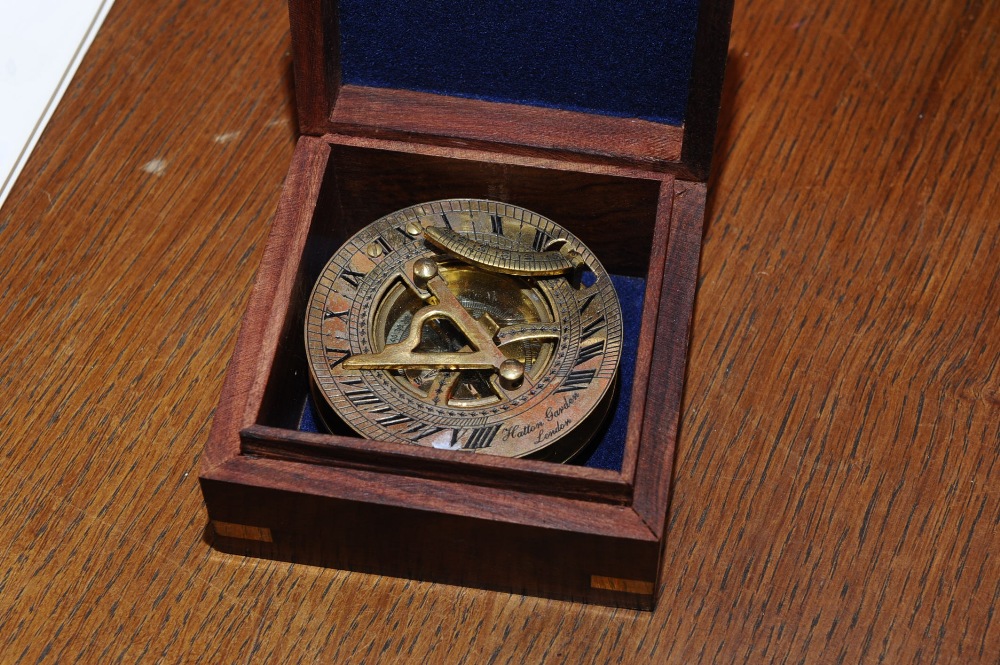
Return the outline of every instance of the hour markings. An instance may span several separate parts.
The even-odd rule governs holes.
[[[306,354],[315,398],[339,416],[336,432],[352,430],[362,436],[440,450],[517,457],[534,453],[565,437],[588,439],[600,425],[600,417],[586,418],[580,414],[595,413],[614,385],[619,369],[623,333],[620,312],[613,289],[596,257],[569,232],[556,223],[515,206],[488,201],[459,199],[421,204],[388,215],[355,233],[327,262],[308,301],[304,301]],[[426,257],[442,260],[439,273],[454,278],[435,303],[421,303],[408,284],[413,261]],[[452,355],[496,347],[519,357],[524,344],[525,376],[503,382],[476,359],[451,360]],[[489,340],[473,344],[457,314],[470,314],[468,307],[489,312],[490,318],[480,320]],[[367,352],[382,340],[408,338],[419,337],[419,345],[393,347],[398,354]],[[429,305],[444,312],[422,321],[416,310]],[[469,246],[437,245],[465,238]],[[567,454],[554,447],[551,459],[561,460]],[[441,359],[428,360],[420,354],[441,354]],[[434,328],[434,340],[429,339],[425,324]],[[519,372],[508,367],[505,376],[515,377]],[[360,356],[376,355],[378,363]],[[466,361],[476,368],[466,372]]]
[[[343,279],[353,287],[358,288],[358,280],[363,279],[366,274],[348,269],[345,268],[337,277]]]
[[[390,427],[394,425],[403,425],[413,422],[413,418],[394,411],[388,404],[384,404],[376,409],[369,409],[368,412],[377,415],[388,414],[379,418],[375,418],[375,422],[383,427]]]
[[[324,349],[328,355],[335,354],[339,354],[340,357],[334,361],[330,363],[330,368],[333,369],[345,361],[351,355],[349,349],[343,349],[327,347]]]
[[[605,325],[605,316],[602,315],[585,326],[581,332],[581,339],[585,339],[593,335]]]
[[[408,423],[413,421],[413,418],[405,415],[396,413],[397,414],[391,414],[375,420],[375,422],[381,426],[386,427]]]
[[[596,375],[596,370],[572,370],[560,387],[554,392],[558,393],[567,392],[572,392],[584,389],[590,384]]]
[[[394,231],[395,231],[408,243],[414,241],[415,237],[406,231],[405,227],[393,227]]]
[[[385,238],[378,234],[373,241],[373,244],[376,243],[381,246],[385,254],[389,254],[393,251],[393,247],[387,242]]]
[[[536,229],[532,247],[537,252],[542,252],[551,239],[551,237],[541,229]]]
[[[403,437],[409,437],[410,440],[414,441],[418,441],[443,431],[446,428],[421,423],[417,423],[399,435]]]
[[[500,428],[499,424],[491,426],[482,427],[472,430],[468,440],[462,446],[463,449],[470,450],[477,450],[490,447],[492,442]],[[453,447],[457,447],[458,430],[454,430],[452,439]]]
[[[576,362],[574,366],[581,364],[589,360],[602,354],[605,348],[605,342],[603,339],[593,343],[582,347],[579,354]]]
[[[365,387],[356,390],[343,392],[345,396],[354,406],[365,406],[379,403],[383,400],[369,388]]]

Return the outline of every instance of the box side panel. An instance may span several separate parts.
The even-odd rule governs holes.
[[[706,184],[676,181],[673,215],[658,317],[655,331],[656,339],[651,361],[655,371],[651,373],[636,474],[633,507],[655,534],[663,535],[669,500],[676,442],[678,434],[695,292],[697,284],[706,200]]]
[[[682,152],[683,129],[677,126],[630,118],[609,117],[580,112],[482,100],[468,99],[453,96],[367,86],[343,85],[330,118],[330,131],[358,136],[369,136],[457,147],[471,147],[529,156],[543,156],[571,160],[586,160],[611,164],[631,164],[644,168],[667,170],[675,168]]]
[[[651,609],[655,598],[659,543],[654,540],[636,540],[503,523],[392,506],[309,495],[203,478],[202,484],[211,522],[206,534],[212,545],[223,552],[427,581],[639,609]]]
[[[288,0],[289,21],[292,45],[296,103],[300,133],[311,135],[324,134],[328,116],[336,101],[340,85],[341,74],[339,40],[339,21],[336,0]]]
[[[733,4],[732,0],[715,1],[703,0],[695,40],[695,50],[682,147],[681,159],[694,179],[708,180],[716,138],[728,52]]]
[[[319,193],[330,150],[328,144],[313,137],[301,137],[297,144],[253,288],[237,339],[233,356],[227,369],[219,404],[201,463],[202,474],[239,454],[239,430],[251,423],[259,404],[262,387],[260,376],[266,376],[267,357],[262,357],[262,352],[269,348],[266,340],[280,334],[281,321],[275,321],[275,304],[282,300],[281,292],[288,289],[288,276],[298,262],[292,258],[301,252],[306,240],[305,232]]]

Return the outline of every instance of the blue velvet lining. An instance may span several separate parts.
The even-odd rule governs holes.
[[[612,280],[615,286],[622,309],[624,346],[619,370],[618,391],[611,409],[610,417],[598,435],[598,439],[573,463],[593,468],[620,470],[623,457],[636,355],[640,329],[645,286],[645,279],[613,275]],[[299,424],[299,431],[318,432],[323,430],[317,426],[318,421],[311,399],[307,398]]]
[[[606,427],[595,445],[591,447],[585,457],[573,462],[593,468],[620,470],[623,459],[637,349],[640,331],[646,279],[613,275],[612,279],[622,308],[623,330],[623,350],[619,368],[618,391]]]
[[[620,117],[632,117],[678,125],[683,124],[690,80],[699,0],[642,1],[598,0],[413,0],[375,3],[371,0],[339,0],[342,81],[348,84],[405,89],[495,101],[559,108]]]

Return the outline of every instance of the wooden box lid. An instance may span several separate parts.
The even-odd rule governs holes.
[[[716,127],[733,0],[633,0],[621,3],[569,0],[538,2],[481,3],[470,0],[414,0],[386,5],[365,0],[289,0],[289,7],[300,131],[313,135],[334,133],[484,149],[527,155],[568,156],[586,161],[633,165],[702,180],[707,178]]]

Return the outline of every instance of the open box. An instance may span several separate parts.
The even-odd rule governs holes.
[[[369,572],[629,607],[651,608],[655,600],[702,234],[706,187],[726,53],[731,3],[696,1],[692,58],[682,126],[655,121],[438,94],[341,83],[339,7],[331,0],[290,0],[290,10],[301,136],[299,140],[224,387],[199,475],[209,514],[213,546],[223,550]],[[562,224],[592,249],[610,273],[642,279],[629,355],[634,367],[618,400],[619,425],[608,436],[614,451],[604,468],[495,457],[306,431],[301,419],[309,401],[309,376],[302,331],[309,290],[327,260],[351,234],[383,215],[417,203],[456,197],[487,198],[525,207]]]

